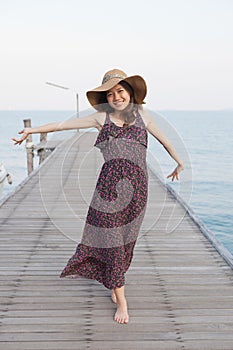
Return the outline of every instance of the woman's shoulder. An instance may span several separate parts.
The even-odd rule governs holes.
[[[98,126],[97,127],[98,130],[100,130],[103,126],[105,122],[106,116],[106,112],[98,112],[100,111],[94,113],[94,117],[96,121]]]
[[[145,109],[141,108],[140,110],[139,108],[139,112],[141,116],[141,118],[142,118],[145,125],[147,127],[151,120],[151,116],[149,112]]]

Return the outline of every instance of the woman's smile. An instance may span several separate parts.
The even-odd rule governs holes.
[[[123,106],[125,101],[123,100],[120,101],[117,101],[113,102],[113,103],[116,108],[118,107],[118,108],[122,106],[122,104]],[[128,103],[126,103],[126,106],[124,107],[126,107]]]

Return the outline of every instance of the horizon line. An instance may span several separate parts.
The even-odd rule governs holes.
[[[54,111],[59,112],[68,111],[77,112],[77,110],[73,109],[0,109],[0,112],[10,112],[29,111]],[[166,109],[167,108],[159,109],[155,109],[158,111],[198,111],[233,111],[233,106],[232,108],[228,108],[212,109],[174,109],[170,108]],[[80,112],[84,111],[90,108],[90,109],[94,109],[93,108],[91,105],[90,107],[79,111]],[[152,109],[150,108],[144,108],[147,109]]]

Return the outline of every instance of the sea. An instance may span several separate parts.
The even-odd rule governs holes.
[[[156,138],[149,133],[148,164],[157,174],[163,182],[167,184],[178,194],[194,213],[225,247],[233,255],[233,110],[184,111],[172,110],[155,111],[147,110],[152,114],[159,128],[175,149],[179,157],[184,161],[185,169],[181,172],[179,181],[172,182],[167,176],[174,170],[176,164],[167,151]],[[77,117],[75,111],[0,111],[0,161],[5,167],[12,178],[12,185],[5,181],[1,195],[0,200],[8,196],[27,176],[27,169],[25,144],[15,145],[11,139],[19,136],[17,132],[23,129],[23,120],[31,119],[32,126],[36,126]],[[49,134],[48,138],[62,139],[73,135],[75,131],[64,131]],[[33,134],[33,141],[36,145],[39,141],[39,134]],[[34,156],[34,168],[38,167],[38,155]]]

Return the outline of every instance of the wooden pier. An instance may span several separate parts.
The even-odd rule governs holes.
[[[136,246],[133,262],[126,276],[126,293],[129,305],[130,323],[126,325],[120,325],[113,321],[115,306],[110,299],[110,292],[96,281],[81,279],[58,278],[81,238],[85,217],[102,161],[101,153],[92,147],[97,134],[92,132],[85,133],[79,132],[75,136],[59,145],[41,165],[39,170],[34,170],[27,179],[2,205],[0,211],[0,261],[0,350],[87,350],[148,350],[218,350],[233,350],[233,271],[229,265],[205,236],[198,224],[194,222],[188,211],[158,179],[149,169],[149,204],[139,239]],[[168,229],[167,224],[169,220],[173,230]]]

